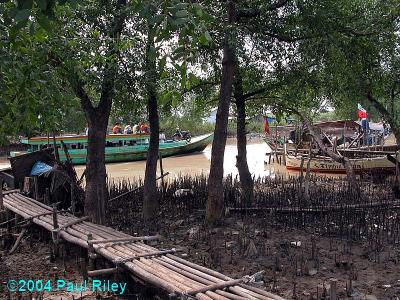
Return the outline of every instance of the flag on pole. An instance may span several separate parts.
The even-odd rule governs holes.
[[[264,119],[264,133],[266,134],[270,134],[270,132],[268,120],[268,116],[265,116]]]
[[[368,114],[366,110],[362,107],[360,103],[358,103],[358,108],[357,112],[358,118],[363,119],[364,119],[368,118]]]

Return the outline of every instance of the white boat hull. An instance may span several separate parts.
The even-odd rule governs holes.
[[[380,157],[366,158],[349,159],[352,166],[355,172],[369,171],[376,170],[388,170],[390,171],[395,170],[395,164],[389,161],[386,156],[378,156]],[[343,164],[336,162],[329,158],[312,158],[310,164],[310,168],[311,172],[339,173],[345,173],[346,171]],[[289,170],[301,170],[301,157],[290,155],[286,155],[286,168]],[[303,168],[304,172],[307,168],[307,157],[304,158]]]

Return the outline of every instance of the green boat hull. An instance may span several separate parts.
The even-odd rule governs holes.
[[[160,143],[159,150],[163,158],[164,157],[187,154],[202,151],[213,141],[213,134],[209,134],[193,138],[191,142],[182,141],[174,142]],[[112,147],[107,147],[105,153],[105,159],[106,163],[135,161],[144,160],[147,158],[148,144],[147,145]],[[73,164],[77,165],[86,163],[87,149],[72,149],[68,151]],[[61,161],[66,161],[66,156],[64,151],[60,149],[59,153]]]

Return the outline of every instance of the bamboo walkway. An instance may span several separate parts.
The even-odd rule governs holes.
[[[59,238],[87,249],[90,257],[101,256],[113,263],[116,267],[111,269],[95,270],[87,273],[90,275],[111,274],[121,270],[127,272],[134,278],[139,279],[146,283],[161,289],[173,299],[178,299],[191,297],[195,299],[214,300],[242,299],[279,300],[284,300],[284,298],[245,284],[248,278],[236,279],[231,278],[215,271],[187,261],[174,255],[175,249],[160,250],[146,244],[146,240],[154,239],[156,237],[133,237],[108,227],[87,222],[87,218],[78,218],[70,214],[58,211],[42,203],[22,195],[18,192],[4,193],[4,207],[27,220],[36,224],[52,232],[55,242]]]

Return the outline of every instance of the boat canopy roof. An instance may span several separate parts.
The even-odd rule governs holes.
[[[126,141],[135,140],[148,139],[150,136],[147,134],[108,134],[106,137],[106,141],[109,142]],[[66,144],[87,143],[88,138],[87,135],[66,135],[62,136],[55,136],[55,140],[57,144],[61,144],[61,140]],[[37,137],[27,138],[22,138],[21,141],[22,144],[35,145],[42,145],[48,143],[48,139],[46,136],[41,136]],[[51,136],[49,139],[50,144],[54,143],[53,142],[53,138]]]
[[[360,124],[357,122],[353,120],[338,120],[334,121],[328,121],[316,123],[315,122],[314,126],[320,128],[324,130],[335,129],[342,129],[346,127],[347,129],[354,128],[352,129],[356,129],[360,128]]]

